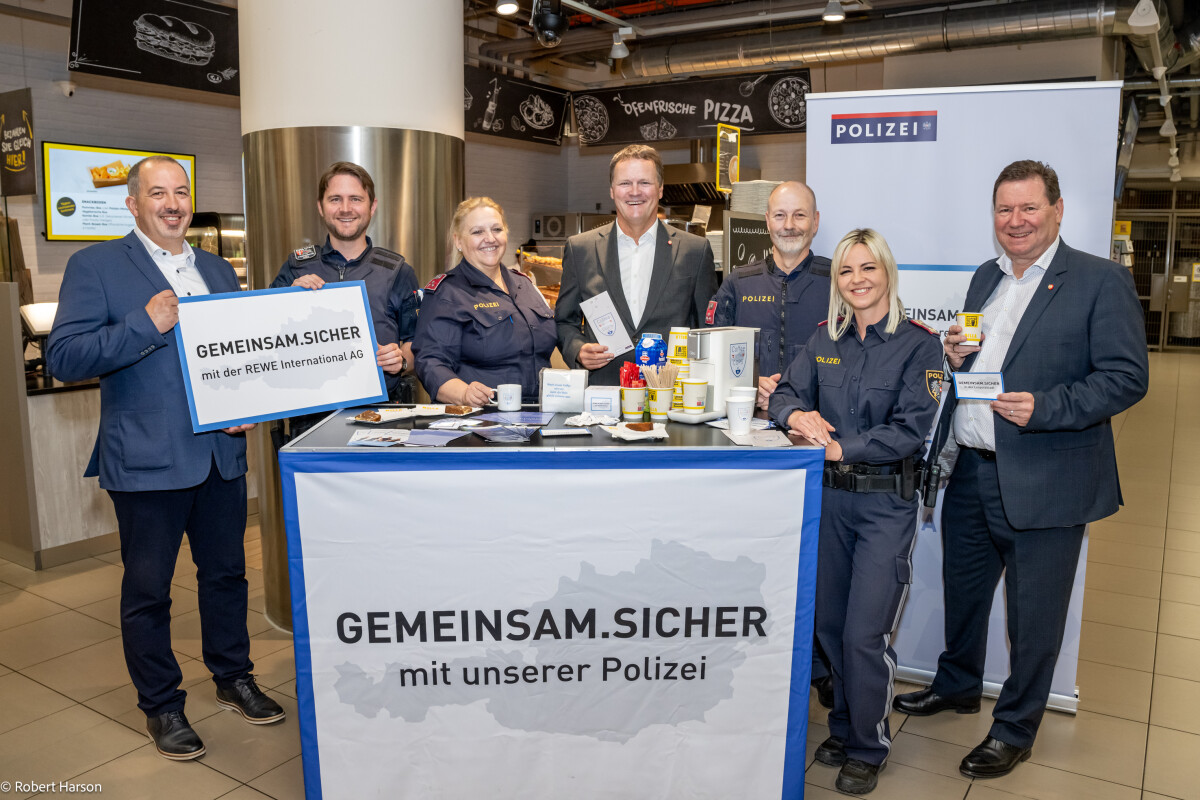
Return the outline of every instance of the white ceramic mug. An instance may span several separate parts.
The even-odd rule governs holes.
[[[521,407],[522,388],[520,384],[501,384],[496,387],[497,406],[499,411],[519,411]]]
[[[700,414],[705,411],[708,385],[708,381],[702,380],[687,379],[682,381],[683,404],[685,413]]]

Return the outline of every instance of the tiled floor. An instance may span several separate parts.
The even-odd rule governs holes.
[[[1200,800],[1200,545],[1200,420],[1192,400],[1200,390],[1200,356],[1152,353],[1150,395],[1114,422],[1125,503],[1119,514],[1092,526],[1078,677],[1081,707],[1077,716],[1048,713],[1030,760],[1004,779],[972,782],[958,774],[957,763],[987,733],[991,702],[985,701],[982,715],[893,716],[893,755],[871,800],[1011,800],[1022,797],[1043,800]],[[260,548],[257,529],[249,530],[246,545],[250,568],[252,656],[260,682],[292,715],[280,726],[252,727],[215,706],[211,682],[200,658],[194,574],[185,548],[175,580],[173,636],[189,693],[187,713],[209,749],[200,761],[173,764],[157,756],[146,737],[122,658],[116,612],[121,569],[115,553],[36,573],[0,560],[0,780],[101,784],[104,797],[187,800],[273,798],[293,800],[303,797],[291,638],[272,629],[263,616]],[[812,750],[827,735],[824,712],[814,704],[810,718],[807,799],[844,797],[831,789],[837,771],[812,762]],[[4,797],[44,796],[15,792]]]

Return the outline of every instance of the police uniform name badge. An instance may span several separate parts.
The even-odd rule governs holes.
[[[953,372],[956,396],[961,400],[995,400],[1004,390],[1002,374],[998,372]]]
[[[605,291],[580,303],[580,307],[591,328],[598,344],[605,345],[615,356],[634,350],[634,345],[619,316],[609,292]]]
[[[245,424],[387,400],[383,371],[376,364],[376,342],[364,282],[352,281],[312,290],[294,287],[180,298],[175,340],[183,372],[193,428],[197,433]]]

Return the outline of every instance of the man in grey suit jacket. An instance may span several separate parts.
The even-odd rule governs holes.
[[[178,296],[239,291],[238,280],[229,262],[187,245],[185,237],[192,215],[189,177],[175,160],[158,156],[142,160],[129,171],[127,203],[137,227],[122,239],[90,246],[69,258],[60,291],[60,302],[46,351],[51,372],[67,382],[100,377],[101,413],[99,432],[85,476],[97,476],[115,505],[124,570],[120,606],[122,638],[127,665],[147,722],[147,731],[160,754],[172,760],[194,759],[205,752],[204,745],[185,719],[180,667],[170,647],[171,583],[183,534],[187,533],[196,570],[204,663],[213,674],[218,705],[236,711],[254,725],[283,720],[284,710],[258,689],[250,670],[244,542],[246,516],[245,433],[253,424],[197,435],[192,430],[182,371],[172,332],[178,320]]]
[[[620,363],[633,357],[617,359],[605,346],[598,344],[579,303],[607,291],[630,338],[636,342],[642,332],[657,332],[666,338],[672,326],[699,327],[706,307],[717,287],[713,253],[705,239],[667,226],[657,219],[657,208],[663,192],[663,169],[659,153],[647,145],[630,145],[613,156],[609,166],[610,194],[616,206],[617,222],[569,238],[564,254],[561,288],[555,309],[559,349],[568,366],[590,369],[590,384],[619,385]]]
[[[1004,254],[980,266],[971,281],[963,310],[983,312],[983,346],[965,346],[961,326],[951,326],[943,347],[952,370],[1001,373],[1005,390],[994,401],[947,398],[930,455],[959,450],[943,503],[945,647],[931,688],[895,698],[896,710],[922,716],[942,711],[979,712],[989,613],[996,584],[1004,571],[1011,670],[995,706],[989,736],[962,760],[959,771],[970,777],[1000,777],[1028,758],[1043,715],[1064,630],[1085,524],[1115,513],[1121,501],[1110,418],[1143,398],[1149,384],[1143,315],[1130,273],[1112,262],[1070,248],[1058,235],[1064,207],[1055,171],[1038,161],[1017,161],[1003,169],[993,188],[994,231]]]

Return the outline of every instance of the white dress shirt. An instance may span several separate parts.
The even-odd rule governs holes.
[[[182,252],[178,255],[172,254],[156,244],[135,225],[134,231],[146,249],[152,260],[162,273],[175,293],[179,297],[207,295],[211,292],[195,264],[195,255],[188,243],[184,242]]]
[[[1004,274],[983,309],[982,331],[985,337],[978,355],[972,365],[970,372],[1000,372],[1017,327],[1042,280],[1057,251],[1062,238],[1057,238],[1050,247],[1025,271],[1020,279],[1015,277],[1012,262],[1007,254],[1002,254],[996,263]],[[953,430],[956,441],[964,447],[994,451],[996,446],[993,411],[988,400],[960,400],[955,408]]]
[[[621,231],[619,223],[613,223],[617,233],[618,251],[622,288],[635,327],[639,326],[647,304],[656,248],[657,237],[661,221],[657,221],[637,240]]]

